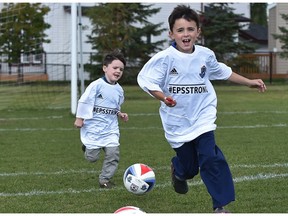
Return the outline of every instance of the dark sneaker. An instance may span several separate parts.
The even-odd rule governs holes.
[[[83,152],[87,151],[86,150],[86,146],[82,144],[82,148],[81,146]]]
[[[115,184],[111,182],[107,182],[102,184],[100,182],[99,184],[100,188],[104,188],[109,189],[113,188],[115,185]]]
[[[214,209],[214,213],[229,213],[231,212],[227,210],[222,207],[217,207],[219,208]]]
[[[171,164],[171,176],[172,184],[174,188],[175,192],[179,193],[180,194],[186,194],[188,191],[188,185],[186,180],[181,180],[177,179],[174,173],[174,168],[172,162]]]

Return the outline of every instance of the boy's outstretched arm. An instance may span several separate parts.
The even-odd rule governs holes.
[[[234,72],[232,72],[231,76],[227,79],[230,81],[238,84],[245,85],[251,88],[257,88],[259,92],[265,92],[266,88],[267,90],[265,83],[260,79],[249,79],[238,74]]]

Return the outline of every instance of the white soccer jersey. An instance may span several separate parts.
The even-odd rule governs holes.
[[[217,99],[215,91],[210,80],[221,80],[230,78],[232,72],[231,68],[222,63],[218,63],[213,51],[207,48],[195,44],[195,51],[189,54],[181,52],[172,46],[154,55],[144,66],[138,75],[137,80],[140,87],[149,94],[148,90],[156,90],[161,91],[167,96],[172,96],[177,102],[176,107],[168,107],[162,101],[159,111],[166,137],[172,148],[177,148],[185,143],[194,139],[204,133],[216,129],[216,113]]]
[[[80,98],[78,102],[76,117],[84,119],[84,124],[80,131],[81,137],[81,141],[88,149],[92,149],[110,146],[119,146],[119,132],[118,117],[117,115],[120,110],[120,106],[124,101],[124,92],[122,88],[119,84],[112,85],[106,82],[103,78],[99,78],[91,83]]]

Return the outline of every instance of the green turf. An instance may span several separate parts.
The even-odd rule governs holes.
[[[120,122],[121,134],[121,156],[119,168],[114,178],[117,188],[110,190],[99,190],[98,185],[98,177],[102,164],[103,155],[98,163],[89,163],[83,158],[79,136],[79,130],[73,127],[74,116],[70,114],[69,102],[70,98],[68,90],[60,90],[56,97],[50,97],[42,103],[42,107],[36,109],[32,102],[26,103],[24,108],[17,105],[16,101],[32,98],[30,93],[10,97],[2,92],[14,92],[19,89],[9,90],[0,86],[0,100],[5,101],[0,108],[0,213],[112,213],[117,209],[123,206],[130,205],[138,206],[148,213],[211,213],[211,199],[199,176],[189,182],[189,192],[185,195],[178,195],[173,191],[170,181],[170,160],[174,153],[165,140],[158,112],[159,103],[141,90],[136,86],[124,86],[126,100],[121,109],[129,114],[129,119],[128,123]],[[268,85],[268,91],[261,95],[256,90],[240,86],[216,85],[216,90],[218,97],[218,112],[216,136],[217,143],[224,153],[231,167],[236,189],[236,201],[229,205],[228,209],[235,213],[288,213],[288,156],[287,134],[288,114],[288,85],[274,85]],[[151,192],[143,196],[137,196],[130,193],[123,187],[122,178],[125,169],[132,164],[137,162],[145,163],[154,169],[156,176],[156,186]],[[26,90],[33,93],[33,101],[43,98],[45,94],[39,91],[40,95],[36,95],[32,87],[25,86]]]

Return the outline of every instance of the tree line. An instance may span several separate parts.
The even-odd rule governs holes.
[[[169,39],[157,41],[152,41],[152,37],[159,36],[164,32],[169,30],[163,27],[163,23],[153,23],[149,21],[149,17],[157,14],[162,8],[156,8],[154,4],[132,3],[100,3],[85,9],[82,14],[88,17],[91,23],[91,35],[87,35],[88,41],[95,52],[90,56],[90,62],[85,65],[85,71],[90,72],[90,78],[93,79],[102,75],[101,64],[104,55],[114,49],[120,49],[128,60],[127,75],[126,79],[134,79],[139,68],[155,53],[161,50],[164,44]],[[0,13],[0,54],[6,56],[5,61],[9,63],[21,63],[21,54],[29,52],[36,53],[43,52],[43,43],[50,43],[50,40],[44,32],[51,27],[49,23],[45,23],[44,16],[48,14],[50,10],[45,4],[37,3],[3,3],[3,7]],[[244,27],[236,20],[243,15],[234,13],[234,9],[230,7],[228,3],[211,3],[206,5],[204,12],[199,12],[201,24],[201,36],[197,43],[207,46],[214,51],[218,60],[224,62],[232,62],[240,53],[253,53],[257,47],[253,44],[246,41],[237,40],[239,30]],[[267,27],[267,3],[250,3],[251,21]],[[288,59],[288,30],[284,27],[279,27],[281,34],[273,34],[274,38],[281,40],[283,52],[282,56]],[[288,15],[283,14],[282,17],[288,24]]]

